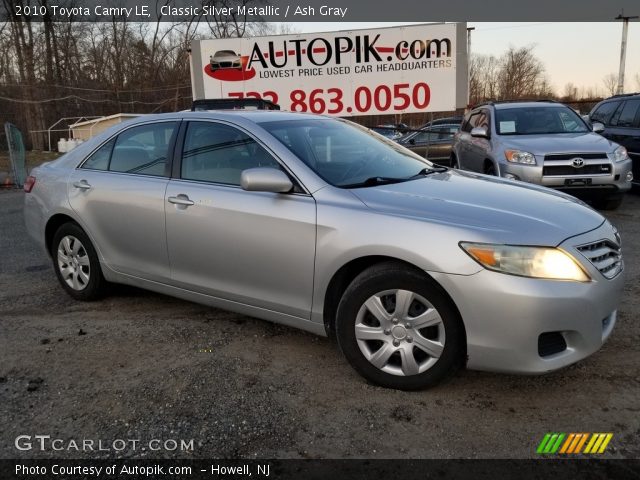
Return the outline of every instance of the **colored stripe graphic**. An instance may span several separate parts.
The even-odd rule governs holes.
[[[537,453],[542,454],[552,454],[556,453],[562,442],[565,437],[565,433],[549,433],[545,435],[542,441],[538,446]]]
[[[569,434],[554,432],[545,434],[536,451],[539,454],[578,454],[582,453],[587,454],[600,454],[604,453],[613,436],[613,433],[569,433]],[[586,442],[586,446],[583,452],[583,447]]]

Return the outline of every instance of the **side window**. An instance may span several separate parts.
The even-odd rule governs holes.
[[[222,124],[210,122],[190,122],[187,129],[182,155],[181,178],[184,179],[232,185],[240,185],[240,178],[243,170],[258,167],[269,167],[281,169],[279,163],[260,145],[253,139],[238,129]]]
[[[490,123],[490,114],[489,110],[485,109],[482,109],[479,114],[476,123],[475,127],[482,127],[486,128],[489,133],[491,132]]]
[[[433,142],[437,140],[438,138],[438,134],[437,132],[428,130],[429,131],[424,131],[417,134],[415,138],[415,143],[417,144],[421,144],[429,142]]]
[[[608,125],[610,119],[612,115],[620,104],[620,101],[613,101],[604,103],[597,108],[590,116],[591,122],[599,122]]]
[[[117,137],[111,156],[109,171],[159,176],[164,176],[170,142],[177,122],[163,122],[143,125],[126,130]]]
[[[471,132],[471,130],[477,126],[481,115],[480,111],[471,114],[467,121],[464,124],[461,130],[465,132]]]
[[[640,100],[634,100],[636,99],[626,101],[621,111],[616,125],[619,127],[634,127],[634,121],[638,112],[640,105]]]
[[[113,139],[106,143],[93,153],[83,164],[81,168],[85,169],[102,170],[108,170],[109,161],[115,140]]]
[[[449,140],[453,139],[454,134],[458,131],[457,127],[441,127],[439,130],[438,135],[438,139],[441,140]]]

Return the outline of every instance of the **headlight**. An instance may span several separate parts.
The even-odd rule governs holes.
[[[624,161],[625,160],[629,158],[628,153],[626,148],[622,146],[620,146],[611,154],[609,154],[610,158],[616,162]]]
[[[536,163],[534,155],[528,152],[516,150],[505,150],[505,156],[508,161],[514,163],[518,163],[530,165],[535,165]]]
[[[501,245],[469,243],[461,242],[460,247],[483,267],[498,272],[536,278],[587,282],[591,279],[574,258],[560,249],[547,247],[533,247]]]

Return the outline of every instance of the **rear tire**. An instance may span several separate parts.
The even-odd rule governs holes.
[[[83,230],[75,223],[67,223],[59,227],[53,238],[51,246],[51,253],[54,269],[61,285],[68,294],[75,299],[83,301],[92,301],[100,298],[106,293],[107,283],[102,274],[98,256],[89,238]]]
[[[405,390],[416,390],[434,386],[459,369],[464,363],[466,352],[464,328],[458,312],[440,286],[427,276],[402,264],[387,262],[370,267],[355,278],[343,295],[337,310],[336,337],[341,350],[354,369],[367,380],[383,387]]]

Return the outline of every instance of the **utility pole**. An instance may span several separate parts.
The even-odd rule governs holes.
[[[619,20],[623,20],[623,25],[621,47],[620,62],[618,79],[617,94],[622,94],[624,90],[625,60],[626,60],[626,46],[627,42],[628,28],[629,20],[634,19],[638,19],[638,16],[624,16],[624,10],[623,12],[614,19]]]
[[[469,107],[470,97],[470,89],[471,67],[471,33],[476,27],[467,27],[467,81],[468,85],[467,86],[467,108]]]

